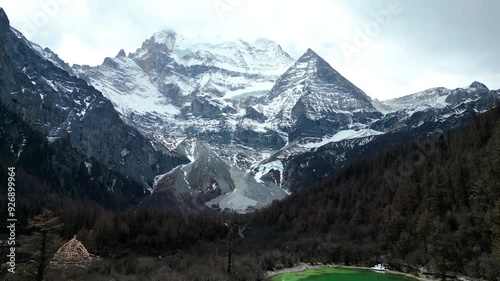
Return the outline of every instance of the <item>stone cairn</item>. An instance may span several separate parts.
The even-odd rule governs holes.
[[[74,267],[82,267],[84,268],[88,266],[92,260],[92,256],[86,249],[82,243],[76,239],[76,234],[73,238],[66,243],[60,248],[58,250],[50,262],[50,267],[53,268],[59,269],[73,266]]]

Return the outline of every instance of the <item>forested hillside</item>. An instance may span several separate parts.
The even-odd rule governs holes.
[[[421,268],[442,274],[453,273],[498,280],[500,273],[500,107],[478,117],[460,130],[417,140],[391,148],[370,158],[350,164],[343,169],[336,171],[325,181],[304,192],[299,192],[281,202],[274,202],[272,206],[257,213],[254,219],[255,225],[268,225],[274,229],[277,237],[281,237],[283,246],[279,250],[309,261],[357,263],[371,261],[385,261],[402,267]]]

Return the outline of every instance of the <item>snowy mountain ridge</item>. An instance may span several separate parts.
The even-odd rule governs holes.
[[[453,98],[460,90],[436,88],[396,99],[382,102],[374,100],[335,70],[310,48],[295,62],[276,42],[261,39],[251,43],[243,41],[198,42],[171,31],[161,31],[146,40],[140,48],[126,56],[122,50],[115,58],[107,58],[100,67],[73,66],[74,72],[102,91],[113,103],[126,122],[138,128],[154,142],[175,149],[190,158],[191,164],[177,168],[161,177],[155,187],[164,190],[175,185],[178,192],[195,192],[189,186],[197,186],[195,196],[202,196],[208,207],[236,209],[241,211],[262,206],[262,202],[271,202],[263,197],[281,198],[297,186],[290,177],[291,159],[330,144],[347,145],[346,149],[362,146],[387,133],[421,126],[426,122],[438,122],[463,113],[462,109],[451,109],[477,99],[471,97],[485,89],[477,91],[465,89],[471,100]],[[203,141],[193,150],[179,149],[187,138]],[[218,172],[190,167],[215,165],[219,167]],[[189,152],[200,148],[212,157],[201,157]],[[197,178],[206,176],[213,180],[199,184]],[[337,161],[348,161],[346,153],[336,156]],[[422,120],[418,112],[433,116]]]
[[[374,100],[339,73],[310,48],[296,62],[275,42],[263,39],[252,42],[242,41],[198,42],[171,31],[156,32],[134,52],[127,55],[123,49],[114,57],[105,59],[100,66],[75,65],[71,68],[54,53],[24,39],[16,30],[0,25],[1,36],[7,36],[6,58],[5,63],[18,70],[15,81],[8,79],[0,95],[2,103],[20,115],[53,142],[59,138],[67,138],[78,151],[103,163],[109,168],[139,182],[157,198],[165,196],[184,206],[234,210],[244,212],[262,207],[324,177],[335,167],[369,151],[372,143],[386,144],[385,140],[400,139],[456,127],[473,113],[483,112],[500,100],[500,94],[477,82],[466,88],[453,90],[438,88],[384,102]],[[87,159],[84,166],[90,171]]]
[[[295,64],[291,67],[279,78],[271,91],[256,108],[269,118],[274,127],[286,129],[299,122],[313,122],[322,121],[327,124],[333,115],[337,115],[339,119],[350,119],[345,123],[349,124],[358,123],[356,115],[360,113],[373,114],[377,115],[377,111],[371,104],[371,99],[364,92],[348,81],[312,50],[308,49],[305,54],[298,59]],[[303,137],[321,137],[313,132],[303,133]],[[325,128],[321,134],[335,133]],[[332,130],[346,129],[333,126]]]

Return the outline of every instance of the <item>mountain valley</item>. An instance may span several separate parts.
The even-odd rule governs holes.
[[[500,100],[500,92],[491,90],[479,82],[457,89],[436,88],[382,102],[371,98],[339,73],[310,48],[296,61],[274,41],[266,40],[205,43],[184,37],[172,31],[160,31],[145,41],[135,52],[127,54],[122,49],[115,57],[105,58],[103,64],[98,66],[78,65],[69,66],[53,52],[25,39],[19,32],[10,26],[2,10],[1,35],[4,42],[2,52],[2,85],[0,99],[5,108],[18,116],[34,130],[43,133],[50,144],[65,140],[86,159],[94,159],[107,168],[136,182],[147,196],[161,196],[165,193],[174,198],[173,205],[242,212],[258,209],[327,177],[329,173],[351,161],[413,138],[454,129],[473,117],[490,109]]]

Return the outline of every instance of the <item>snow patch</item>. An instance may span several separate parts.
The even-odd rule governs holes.
[[[51,143],[52,143],[59,139],[61,137],[54,137],[48,136],[46,137],[48,142]]]
[[[309,148],[317,148],[332,142],[338,142],[343,140],[350,139],[361,138],[370,136],[381,135],[385,133],[377,131],[370,129],[362,129],[357,131],[355,130],[343,130],[336,133],[335,135],[331,136],[327,136],[323,138],[320,142],[301,144],[302,147]]]
[[[261,95],[266,92],[269,92],[272,88],[274,86],[274,82],[263,82],[259,83],[256,83],[250,86],[245,88],[227,92],[224,96],[225,99],[234,99],[243,98],[254,95]]]
[[[188,188],[191,189],[191,188],[190,184],[187,179],[188,178],[188,174],[185,168],[186,168],[187,165],[185,165],[181,167],[182,172],[183,170],[183,176],[184,174],[183,178],[186,183]]]
[[[89,175],[91,175],[92,163],[90,161],[86,160],[85,159],[84,163],[87,169]]]
[[[120,153],[121,156],[124,157],[128,156],[130,154],[130,150],[126,149],[123,149]]]

